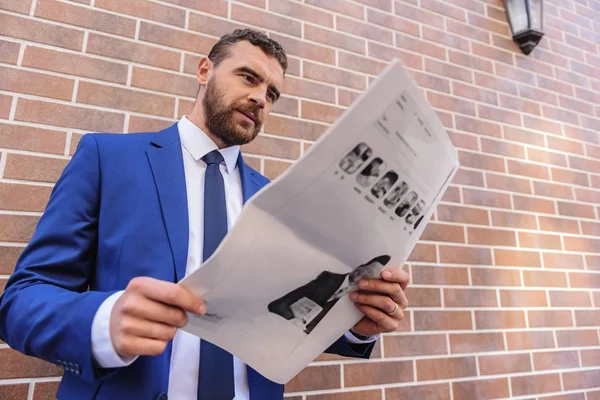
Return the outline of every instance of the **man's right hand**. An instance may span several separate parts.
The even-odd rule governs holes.
[[[197,297],[182,287],[174,283],[163,281],[148,277],[138,277],[131,280],[124,292],[114,305],[110,318],[110,337],[116,351],[120,356],[130,357],[161,354],[165,349],[168,341],[173,339],[178,328],[185,326],[188,320],[185,310],[198,315],[203,315],[206,311],[206,306],[201,298]]]

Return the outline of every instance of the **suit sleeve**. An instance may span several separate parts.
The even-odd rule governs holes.
[[[87,291],[94,275],[97,249],[100,181],[99,153],[95,135],[84,135],[75,154],[55,186],[45,211],[28,246],[23,251],[0,299],[0,337],[15,350],[65,367],[65,373],[73,373],[90,382],[107,375],[113,371],[101,369],[94,363],[91,348],[91,329],[94,316],[101,303],[114,292],[103,292]]]

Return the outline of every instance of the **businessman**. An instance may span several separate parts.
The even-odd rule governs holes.
[[[253,141],[280,94],[288,61],[281,45],[255,30],[237,30],[219,39],[209,54],[198,63],[197,78],[200,88],[193,110],[174,125],[162,131],[138,134],[89,134],[82,137],[78,149],[55,186],[46,209],[31,240],[23,252],[0,300],[0,337],[14,349],[62,366],[65,372],[57,394],[58,399],[163,400],[232,400],[280,400],[283,396],[283,386],[270,381],[220,348],[178,329],[187,323],[186,311],[200,315],[207,313],[205,303],[175,283],[207,260],[239,216],[243,203],[269,181],[244,163],[238,146]],[[407,301],[403,291],[408,277],[394,270],[384,272],[381,279],[364,280],[380,294],[356,298],[356,305],[366,316],[326,351],[348,356],[368,357],[377,334],[396,329]]]
[[[309,334],[327,314],[340,298],[352,291],[358,289],[358,282],[365,278],[376,277],[381,270],[390,260],[390,256],[384,255],[375,258],[370,261],[355,268],[352,272],[343,274],[326,271],[321,272],[315,279],[272,302],[268,306],[269,311],[276,314],[301,326],[305,333]]]

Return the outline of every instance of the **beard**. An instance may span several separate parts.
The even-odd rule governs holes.
[[[262,125],[260,118],[260,107],[253,103],[233,103],[229,105],[225,104],[223,100],[223,91],[218,87],[213,78],[207,82],[205,94],[202,100],[202,104],[205,118],[206,127],[210,132],[227,146],[242,145],[251,142],[260,132]],[[255,123],[244,120],[243,124],[237,121],[240,119],[234,115],[237,111],[254,116]]]

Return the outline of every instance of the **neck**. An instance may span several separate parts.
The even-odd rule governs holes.
[[[191,122],[199,128],[217,145],[218,149],[222,149],[228,146],[219,138],[215,135],[207,128],[205,116],[202,107],[202,100],[199,96],[192,110],[187,117],[190,122]]]

